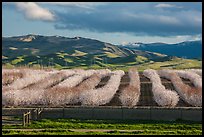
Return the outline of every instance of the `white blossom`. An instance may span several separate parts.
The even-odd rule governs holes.
[[[169,70],[162,70],[158,71],[158,72],[161,77],[166,77],[164,78],[170,79],[174,87],[178,93],[181,98],[186,102],[194,106],[202,106],[202,88],[200,87],[191,87],[183,82],[181,78],[180,78],[178,74],[182,75],[183,77],[184,75],[185,74],[187,73],[177,73],[175,72],[177,71]],[[186,76],[187,76],[186,74],[185,77]]]
[[[95,89],[91,90],[84,91],[80,96],[79,99],[81,101],[82,105],[92,105],[97,106],[102,105],[107,103],[111,100],[118,89],[119,85],[120,85],[120,81],[123,75],[125,74],[124,71],[120,70],[116,70],[118,71],[113,71],[111,76],[106,85],[100,88]]]
[[[176,106],[179,100],[179,97],[177,93],[175,92],[177,91],[173,91],[165,89],[166,88],[162,85],[161,80],[159,76],[155,70],[149,69],[145,69],[143,73],[145,77],[149,78],[152,83],[152,87],[153,97],[157,104],[161,106],[165,106],[174,107]]]
[[[128,73],[130,80],[129,85],[124,88],[120,93],[119,98],[123,106],[134,106],[138,103],[141,92],[140,94],[140,80],[138,72],[136,68],[130,68],[128,72]]]

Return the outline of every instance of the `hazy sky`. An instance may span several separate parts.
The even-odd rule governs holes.
[[[190,40],[198,40],[202,39],[202,2],[126,2],[61,2],[12,2],[3,2],[2,7],[2,30],[3,36],[13,36],[29,34],[49,35],[59,35],[69,37],[73,37],[77,36],[97,39],[105,42],[109,42],[115,44],[119,44],[131,42],[142,42],[147,43],[156,42],[175,43]]]

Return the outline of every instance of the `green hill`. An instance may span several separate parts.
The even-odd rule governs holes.
[[[52,36],[30,35],[24,35],[26,36],[3,37],[2,42],[2,64],[9,66],[22,66],[20,65],[37,66],[39,65],[44,66],[53,66],[57,68],[68,68],[81,67],[88,68],[113,68],[126,67],[138,65],[146,64],[154,62],[160,62],[171,61],[172,57],[162,54],[157,53],[138,50],[134,50],[123,47],[121,47],[108,43],[103,42],[93,39],[78,37],[71,38],[59,36]]]

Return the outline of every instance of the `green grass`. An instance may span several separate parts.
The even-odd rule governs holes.
[[[34,62],[29,62],[28,65],[31,65],[38,62],[36,61],[32,61]]]
[[[201,135],[202,133],[202,123],[197,122],[183,121],[160,121],[138,120],[88,120],[66,119],[43,119],[39,121],[33,121],[31,125],[24,127],[19,125],[14,126],[10,125],[4,125],[2,126],[3,132],[2,130],[3,135],[18,134],[30,134],[37,135],[44,134],[48,135],[51,134],[56,135],[61,134],[59,135],[68,134],[79,134],[83,135],[88,134],[114,134],[112,135],[121,134],[136,134],[147,135],[151,134],[156,135],[165,135],[169,134],[176,135]],[[86,133],[84,132],[73,131],[73,129],[111,129],[111,131],[107,132],[94,131]],[[21,128],[34,129],[43,129],[43,131],[5,131],[5,129],[23,129]],[[129,130],[137,130],[135,131],[127,131]],[[128,130],[126,131],[119,131],[121,130]]]
[[[69,63],[73,63],[73,60],[69,58],[64,58],[64,62],[65,61]]]
[[[58,57],[65,58],[63,57],[69,54],[67,53],[62,53],[58,52],[56,53]]]
[[[102,61],[104,59],[97,57],[99,56],[94,56],[94,60],[95,59]]]
[[[119,55],[109,52],[104,52],[107,56],[107,57],[111,58],[115,58],[120,57]]]
[[[25,56],[20,56],[18,57],[17,58],[17,59],[12,60],[11,63],[12,64],[14,65],[19,63],[25,60],[22,58]]]
[[[43,131],[10,131],[3,131],[3,135],[201,135],[202,133],[202,131],[196,131],[198,130],[192,131],[180,131],[182,130],[174,131],[157,131],[153,130],[135,131],[130,132],[122,131],[116,131],[118,130],[103,132],[95,132],[91,131],[87,132],[78,132],[70,130],[59,130],[55,131],[51,130],[45,130]]]
[[[1,66],[4,68],[11,69],[15,68],[15,66],[9,63],[5,63],[5,65]]]
[[[162,69],[179,69],[202,68],[202,60],[189,59],[175,58],[172,59],[168,61],[159,62],[148,60],[144,57],[140,56],[137,56],[135,61],[127,61],[127,63],[122,62],[124,63],[116,62],[118,63],[112,62],[113,63],[110,62],[111,58],[107,61],[107,64],[103,62],[102,57],[96,56],[94,56],[96,65],[95,63],[91,65],[91,57],[86,56],[76,57],[78,56],[73,57],[69,57],[65,54],[57,53],[59,56],[63,55],[64,58],[60,58],[56,55],[55,57],[54,55],[54,61],[55,65],[52,66],[53,68],[58,69],[76,68],[91,69],[103,69],[107,68],[111,70],[124,70],[126,73],[130,67],[134,66],[141,72],[148,68],[157,70]],[[12,68],[18,66],[20,66],[26,64],[30,66],[31,67],[38,68],[37,61],[36,62],[37,58],[33,63],[30,59],[25,59],[27,58],[22,56],[10,61],[5,60],[3,64],[4,68]],[[48,59],[47,58],[43,58],[41,59],[43,63],[47,63],[43,66],[48,66]],[[67,66],[64,65],[67,64]],[[82,55],[84,54],[79,54]]]
[[[86,56],[84,55],[89,54],[78,50],[73,50],[76,52],[71,55],[74,56]]]
[[[136,58],[136,62],[143,63],[143,62],[148,60],[148,58],[141,56],[138,55]]]
[[[62,66],[56,63],[54,63],[54,67],[59,70],[62,69]]]
[[[198,68],[202,68],[202,61],[195,60],[191,59],[183,59],[179,58],[175,58],[169,61],[159,62],[150,62],[144,63],[140,65],[136,66],[138,67],[138,70],[142,71],[148,68],[153,69],[157,69],[155,70],[162,69],[166,69],[164,68],[173,69],[183,69]]]

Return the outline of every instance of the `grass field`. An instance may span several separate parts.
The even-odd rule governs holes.
[[[86,120],[66,119],[43,119],[39,121],[33,121],[31,125],[24,127],[20,125],[3,125],[2,128],[2,134],[5,135],[17,135],[15,134],[22,135],[77,135],[202,135],[202,123],[197,122],[183,121],[159,121],[137,120],[138,121],[130,120]]]
[[[195,60],[179,59],[174,59],[174,60],[162,62],[150,62],[139,64],[132,63],[126,64],[108,64],[98,63],[101,65],[95,64],[91,66],[88,66],[85,64],[78,66],[67,67],[65,66],[61,66],[58,64],[54,66],[47,67],[38,65],[34,65],[30,68],[39,69],[43,67],[44,68],[48,68],[63,69],[71,69],[75,68],[88,69],[103,69],[107,68],[111,70],[117,70],[119,69],[124,71],[127,72],[129,68],[134,66],[137,67],[137,68],[139,72],[143,72],[145,69],[149,68],[157,70],[162,69],[189,69],[196,68],[201,69],[202,67],[202,61]],[[4,68],[13,68],[24,67],[24,65],[20,66],[15,66],[8,63],[1,66]],[[67,62],[73,62],[73,60],[69,59],[68,58]],[[27,68],[29,67],[25,65],[26,69]]]
[[[114,54],[107,52],[106,53],[109,57],[108,56],[108,61],[105,63],[103,59],[98,56],[94,56],[95,60],[94,63],[92,58],[92,64],[91,61],[91,57],[88,57],[84,56],[88,53],[81,52],[76,50],[74,54],[73,55],[68,57],[66,53],[55,53],[58,55],[53,57],[55,57],[55,61],[53,64],[49,64],[49,67],[57,69],[70,69],[74,68],[91,69],[101,69],[108,68],[112,70],[116,70],[119,69],[123,70],[127,72],[129,68],[134,66],[137,67],[138,71],[142,71],[148,68],[155,69],[183,69],[198,68],[202,68],[202,60],[190,59],[179,58],[175,57],[167,61],[157,61],[147,60],[149,59],[142,56],[138,56],[133,60],[125,61],[123,60],[121,64],[120,61],[116,62],[109,62],[109,60],[119,57]],[[6,62],[2,61],[3,67],[6,68],[13,68],[21,66],[27,66],[35,68],[47,67],[48,65],[49,60],[44,58],[44,60],[42,57],[41,61],[43,62],[40,67],[40,65],[38,61],[37,60],[39,59],[35,59],[37,61],[30,61],[23,57],[24,56],[20,56],[10,62],[4,63]]]

